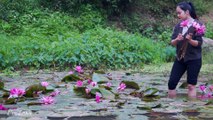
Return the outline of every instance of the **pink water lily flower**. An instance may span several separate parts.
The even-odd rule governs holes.
[[[50,96],[54,97],[60,94],[60,91],[56,89],[54,92],[50,93]]]
[[[0,105],[0,110],[8,110],[8,108],[5,108],[1,103]]]
[[[198,23],[197,22],[193,22],[193,24],[192,24],[195,29],[196,29],[196,33],[201,35],[205,33],[206,29],[205,25],[201,25]]]
[[[208,93],[207,95],[209,99],[210,98],[212,97],[212,93]]]
[[[90,88],[86,88],[85,90],[86,94],[89,94],[91,90]]]
[[[189,21],[187,20],[185,20],[181,22],[180,25],[182,27],[186,27],[188,25]]]
[[[42,104],[46,104],[45,105],[49,104],[53,104],[54,102],[54,101],[53,97],[49,96],[43,96],[40,100]]]
[[[74,72],[72,71],[71,70],[68,74],[72,75]]]
[[[37,95],[38,95],[38,96],[42,94],[43,91],[34,91],[36,92],[32,92]]]
[[[96,92],[96,102],[99,103],[101,102],[101,94],[98,92]]]
[[[206,95],[199,95],[196,97],[202,100],[205,100],[210,98]]]
[[[83,85],[83,81],[79,80],[78,80],[76,84],[77,87],[82,87]]]
[[[14,98],[18,97],[19,91],[19,89],[17,88],[13,88],[10,90],[10,94],[9,98]]]
[[[126,85],[124,83],[120,83],[119,88],[118,86],[117,90],[122,91],[126,88]]]
[[[97,82],[91,82],[91,84],[94,88],[97,84]]]
[[[81,66],[76,66],[75,69],[78,73],[82,73],[83,71]]]
[[[17,88],[13,88],[10,90],[10,94],[9,98],[14,98],[23,96],[25,94],[25,90]]]
[[[92,80],[90,79],[88,79],[87,83],[90,84],[91,84]]]
[[[206,86],[204,85],[200,85],[199,87],[202,92],[204,92],[206,88]]]
[[[206,29],[205,25],[201,25],[203,26],[199,26],[201,27],[197,29],[197,33],[200,34],[204,34],[206,30]]]
[[[47,82],[41,82],[41,85],[44,87],[46,87],[50,84]]]
[[[213,85],[210,85],[209,87],[210,91],[212,91],[213,93]]]
[[[112,85],[111,81],[110,83],[109,81],[106,85],[107,87],[111,87]]]
[[[194,22],[193,21],[192,26],[197,29],[200,28],[200,24],[196,22]]]

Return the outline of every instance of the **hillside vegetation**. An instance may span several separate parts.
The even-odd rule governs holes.
[[[124,69],[144,66],[144,64],[168,62],[174,60],[175,48],[169,45],[170,38],[173,26],[177,21],[175,10],[175,6],[181,0],[162,0],[160,1],[150,0],[80,0],[2,0],[0,2],[0,49],[0,70],[16,70],[24,68],[53,68],[62,70],[77,65],[81,65],[85,67],[97,69],[103,68],[114,69],[122,68]],[[199,15],[201,16],[209,14],[210,7],[213,3],[209,0],[193,0]],[[207,30],[206,36],[213,39],[212,23],[206,20]]]

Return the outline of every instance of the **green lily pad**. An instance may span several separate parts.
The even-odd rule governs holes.
[[[126,88],[132,88],[138,90],[141,88],[139,86],[136,82],[132,81],[122,81],[126,86]]]
[[[112,90],[112,88],[104,85],[99,85],[100,88],[105,88],[107,90]]]
[[[54,91],[54,87],[52,85],[48,85],[46,88],[46,92],[50,92]]]
[[[146,97],[151,97],[158,96],[159,92],[159,90],[155,88],[149,88],[145,90],[143,94],[145,98]]]
[[[110,91],[103,88],[99,88],[100,91],[103,97],[104,98],[112,100],[115,99],[115,95]]]
[[[2,97],[4,98],[8,98],[10,95],[10,93],[8,92],[4,92],[6,93],[3,93]]]
[[[115,94],[115,99],[120,99],[120,94],[116,93]]]
[[[35,92],[39,92],[40,91],[45,92],[46,91],[46,87],[44,87],[39,84],[36,84],[32,85],[26,88],[25,92],[26,91],[25,97],[26,96],[27,97],[34,97],[35,96]]]
[[[132,74],[128,72],[129,73],[124,73],[128,76],[130,76]]]
[[[141,106],[137,106],[138,109],[143,110],[152,110],[154,108],[161,108],[162,106],[162,104],[149,104],[151,105]]]
[[[24,97],[19,97],[18,99],[17,97],[17,102],[23,102],[27,99]]]
[[[213,100],[209,100],[205,105],[213,105]]]
[[[122,102],[118,102],[115,106],[119,108],[123,108],[121,107],[124,106],[127,101],[126,100]]]
[[[65,84],[59,84],[55,85],[55,88],[66,88],[68,86]]]
[[[94,95],[97,93],[95,92],[100,92],[100,89],[98,88],[92,88],[91,90],[91,94]]]
[[[85,97],[87,95],[85,89],[87,88],[85,87],[74,87],[73,89],[76,94],[76,95]]]
[[[149,96],[145,97],[142,97],[142,100],[148,102],[152,102],[156,101],[160,99],[160,96]]]
[[[81,78],[73,74],[71,74],[66,76],[60,81],[65,82],[69,82],[81,80]]]
[[[4,89],[4,84],[1,80],[0,83],[0,90]]]
[[[5,103],[6,104],[16,104],[16,102],[17,102],[15,98],[10,98],[6,100]]]
[[[94,73],[93,72],[92,81],[99,83],[106,83],[109,79],[103,76],[96,73]]]
[[[106,81],[99,81],[98,84],[106,84],[108,82]]]
[[[106,74],[105,73],[104,71],[96,70],[95,69],[94,73],[102,74]]]
[[[141,106],[143,107],[138,106],[136,107],[140,110],[151,110],[152,108],[148,106]]]
[[[42,105],[42,103],[38,102],[31,102],[26,105],[30,106],[37,105]]]
[[[143,93],[141,92],[134,91],[129,94],[132,96],[142,98],[143,97]]]

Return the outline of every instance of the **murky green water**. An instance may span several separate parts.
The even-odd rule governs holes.
[[[56,89],[61,90],[61,94],[55,97],[55,104],[49,105],[37,105],[27,106],[27,103],[32,102],[38,101],[38,99],[28,99],[23,102],[19,102],[14,105],[5,105],[5,107],[14,108],[7,111],[0,111],[0,118],[10,120],[21,120],[25,119],[36,120],[61,120],[65,119],[72,120],[101,120],[126,120],[130,119],[135,120],[163,120],[167,119],[172,120],[207,120],[213,119],[213,104],[205,105],[210,99],[196,99],[192,100],[187,97],[187,89],[178,88],[178,95],[176,99],[171,99],[167,98],[167,84],[168,76],[160,74],[153,74],[133,73],[129,75],[124,72],[116,72],[118,71],[110,72],[112,75],[112,80],[109,80],[112,82],[114,89],[122,80],[135,81],[140,86],[140,90],[144,90],[148,88],[157,88],[160,92],[159,94],[160,98],[148,102],[144,99],[139,97],[135,97],[129,94],[130,93],[136,91],[133,89],[127,89],[120,93],[120,99],[113,101],[106,99],[99,103],[96,103],[95,99],[86,99],[76,95],[73,91],[74,82],[66,83],[60,82],[63,77],[68,74],[65,72],[48,72],[42,71],[37,74],[33,73],[24,73],[20,76],[6,77],[8,76],[2,76],[2,80],[3,80],[5,84],[5,88],[9,90],[9,89],[14,87],[25,88],[30,85],[44,81],[48,81],[50,84],[60,86],[60,87]],[[204,83],[207,81],[201,80],[197,83],[200,84]],[[0,90],[0,95],[4,94]],[[183,77],[182,82],[184,81],[185,77]]]

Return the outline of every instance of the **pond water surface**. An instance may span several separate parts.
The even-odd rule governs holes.
[[[34,120],[61,120],[65,119],[70,120],[126,120],[130,119],[135,120],[166,120],[164,119],[173,120],[207,120],[213,119],[213,104],[206,105],[212,99],[189,99],[187,96],[187,89],[183,88],[177,88],[178,94],[177,98],[173,99],[167,98],[167,85],[168,75],[157,74],[139,73],[133,73],[127,74],[126,72],[114,71],[109,72],[112,76],[111,75],[112,80],[109,80],[114,88],[123,80],[134,81],[140,86],[140,90],[144,90],[148,88],[157,88],[159,91],[159,98],[150,100],[147,100],[140,97],[135,97],[129,94],[130,93],[136,91],[135,89],[126,89],[120,93],[120,99],[113,101],[107,99],[103,99],[102,102],[98,103],[93,99],[88,99],[78,96],[73,92],[73,88],[76,82],[71,82],[67,83],[61,82],[62,78],[67,75],[67,72],[57,72],[41,71],[37,73],[30,72],[26,72],[15,76],[0,76],[5,85],[5,89],[10,89],[14,87],[17,87],[25,89],[28,86],[42,81],[46,81],[53,85],[59,85],[58,90],[61,91],[61,94],[55,97],[55,103],[50,105],[26,105],[30,102],[37,102],[39,99],[28,99],[25,101],[10,105],[3,105],[6,107],[15,109],[10,109],[6,111],[0,111],[0,120],[21,120],[25,119]],[[198,85],[207,82],[204,80],[199,80]],[[185,80],[184,76],[179,85],[180,86]],[[1,97],[4,91],[0,91]],[[201,94],[197,88],[199,96]]]

